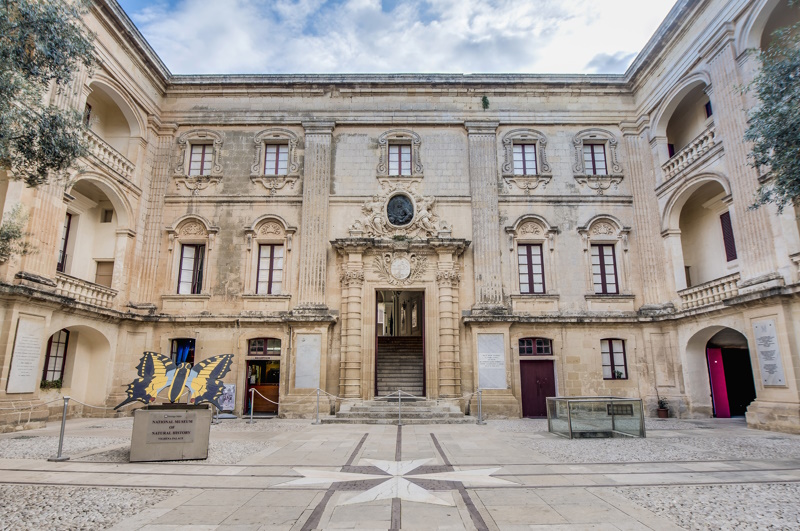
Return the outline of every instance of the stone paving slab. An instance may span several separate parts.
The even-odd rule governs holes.
[[[193,529],[237,530],[378,529],[562,529],[677,529],[680,518],[676,508],[689,504],[697,514],[691,525],[703,522],[707,528],[735,528],[737,521],[702,520],[702,503],[713,503],[713,487],[733,498],[730,513],[755,505],[762,491],[776,500],[779,493],[800,493],[800,452],[788,451],[778,458],[782,448],[800,447],[800,437],[749,430],[738,422],[705,422],[695,429],[661,427],[657,437],[613,446],[609,455],[609,443],[580,444],[582,459],[554,463],[551,448],[569,448],[570,444],[525,421],[493,422],[486,426],[441,425],[387,426],[361,425],[312,425],[307,421],[281,421],[288,431],[278,431],[279,424],[259,432],[256,423],[237,433],[235,425],[211,433],[212,441],[263,442],[263,450],[229,453],[233,463],[216,465],[203,461],[176,463],[128,463],[97,461],[92,450],[74,455],[70,461],[55,463],[41,459],[3,458],[4,442],[16,434],[0,435],[0,484],[22,484],[48,490],[50,485],[92,486],[100,492],[123,493],[129,488],[170,488],[176,493],[128,518],[121,518],[112,528],[119,531]],[[67,422],[67,433],[82,450],[93,440],[121,436],[120,420],[85,419]],[[782,511],[775,501],[770,516],[778,529],[800,529],[793,510]],[[669,443],[672,452],[686,451],[687,460],[659,460],[660,456],[641,449],[652,447],[653,441]],[[17,453],[20,442],[44,445],[54,430],[53,426],[25,434],[35,438],[13,441]],[[649,489],[669,489],[670,499],[631,497]],[[597,457],[621,456],[630,449],[630,461],[603,462]],[[681,493],[691,489],[704,501],[685,499]],[[763,449],[767,458],[750,457],[758,447]],[[77,522],[75,528],[93,529]],[[785,503],[799,505],[800,498]],[[103,430],[104,421],[113,428]]]

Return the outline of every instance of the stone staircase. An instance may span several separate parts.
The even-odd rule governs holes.
[[[378,336],[376,369],[377,385],[377,396],[386,396],[395,392],[399,389],[409,394],[420,397],[423,395],[424,362],[423,357],[423,338],[419,336],[398,337]]]
[[[382,399],[349,403],[344,403],[335,417],[321,419],[322,424],[398,424],[398,409],[399,407],[402,424],[474,424],[478,421],[475,417],[465,416],[456,405],[432,400],[404,398],[399,403],[396,396]]]

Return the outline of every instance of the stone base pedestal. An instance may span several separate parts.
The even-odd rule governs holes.
[[[521,418],[521,411],[519,403],[516,397],[511,394],[510,390],[484,390],[482,393],[482,411],[483,419],[492,418]],[[470,416],[477,418],[479,409],[478,400],[478,396],[476,393],[470,400]]]
[[[782,432],[787,433],[800,434],[800,404],[794,403],[767,402],[760,400],[756,400],[748,406],[746,414],[747,425],[750,428]]]
[[[279,418],[294,419],[315,419],[316,411],[317,400],[315,395],[309,396],[296,396],[289,395],[281,398],[281,403],[279,406]],[[319,413],[320,417],[328,417],[331,413],[332,403],[335,407],[334,401],[322,393],[319,400]],[[290,404],[284,405],[284,401]]]
[[[148,406],[135,411],[130,458],[130,462],[207,459],[208,450],[212,410],[207,404],[192,406],[182,404],[167,404],[163,405]]]

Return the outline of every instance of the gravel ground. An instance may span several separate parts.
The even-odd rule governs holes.
[[[0,439],[0,459],[45,459],[57,455],[59,437],[50,436],[20,435],[15,437]],[[70,456],[106,447],[130,444],[130,438],[90,437],[68,437],[64,438],[63,455]]]
[[[212,432],[295,432],[300,431],[309,427],[312,421],[310,419],[296,420],[286,420],[273,418],[271,419],[255,419],[253,424],[248,424],[246,419],[234,419],[222,420],[217,424],[212,424]]]
[[[530,439],[522,442],[525,446],[551,459],[555,462],[578,463],[673,461],[689,461],[735,459],[785,459],[800,458],[800,445],[797,438],[776,435],[765,437],[680,437],[641,439],[614,438],[602,439]]]
[[[224,465],[237,463],[250,456],[271,447],[269,443],[257,441],[210,441],[209,446],[209,456],[207,460],[197,461],[175,461],[172,463],[179,463],[194,464],[200,462],[207,464],[220,464]],[[88,456],[80,459],[82,461],[105,462],[125,463],[129,462],[130,454],[130,447],[129,445],[124,448],[117,449]]]
[[[618,493],[662,517],[667,518],[680,527],[692,530],[745,530],[800,529],[800,484],[764,484],[662,487],[630,487],[613,489]]]
[[[37,530],[47,529],[70,530],[90,530],[105,529],[175,494],[175,490],[147,489],[126,489],[16,485],[0,485],[0,528],[4,530]]]

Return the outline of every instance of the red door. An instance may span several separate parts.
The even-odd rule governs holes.
[[[522,403],[523,417],[547,417],[546,398],[556,396],[555,389],[554,361],[550,360],[522,360],[520,364]]]
[[[707,348],[707,358],[714,411],[715,416],[719,418],[730,418],[730,413],[722,355],[722,350],[718,348]]]

